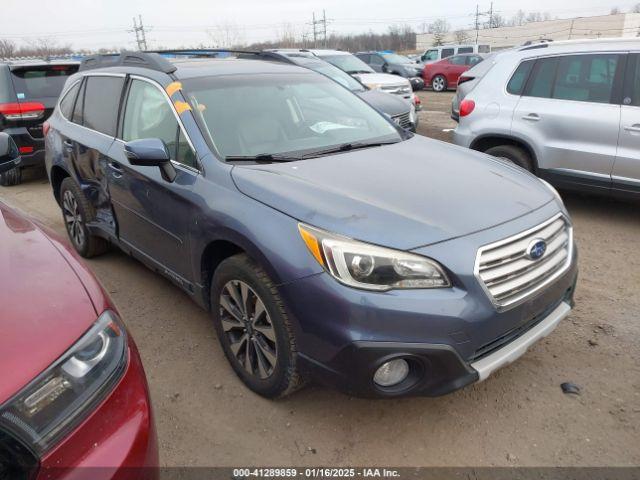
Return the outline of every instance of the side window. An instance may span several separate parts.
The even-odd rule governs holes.
[[[429,50],[424,54],[422,58],[425,61],[439,60],[438,54],[438,51],[439,50],[435,49],[433,50]]]
[[[465,65],[466,61],[466,57],[462,56],[454,56],[450,58],[449,57],[449,62],[456,65]]]
[[[534,63],[533,59],[521,63],[519,65],[509,81],[507,85],[507,92],[514,95],[521,95],[525,84]]]
[[[455,49],[453,48],[443,48],[441,51],[441,57],[442,59],[447,58],[455,54]]]
[[[118,111],[124,82],[124,78],[107,76],[88,76],[85,82],[86,84],[84,96],[84,126],[109,136],[116,136],[116,130]]]
[[[578,55],[562,57],[558,63],[558,68],[552,96],[557,99],[603,103],[610,103],[618,61],[618,55],[612,54],[602,54],[600,55]]]
[[[371,55],[371,58],[370,63],[374,65],[383,65],[385,62],[383,58],[379,55]]]
[[[631,54],[629,58],[626,77],[625,80],[623,105],[627,105],[640,106],[640,61],[638,61],[638,54]]]
[[[78,81],[68,90],[64,97],[60,102],[60,110],[63,116],[68,120],[72,118],[74,104],[78,91],[82,82]]]
[[[539,59],[535,64],[532,71],[530,80],[528,81],[524,95],[529,96],[543,98],[551,98],[556,71],[558,62],[558,58],[546,58],[544,59]]]
[[[81,125],[83,124],[83,112],[84,102],[86,87],[86,78],[82,83],[75,105],[73,112],[72,119],[71,117],[72,122]]]
[[[472,55],[467,57],[467,65],[474,66],[482,61],[484,59],[481,57],[476,55]]]
[[[128,141],[149,138],[159,138],[165,142],[173,160],[191,167],[196,168],[196,158],[177,121],[173,110],[163,93],[155,86],[147,82],[139,80],[133,80],[129,90],[122,126],[122,136],[124,141]]]
[[[462,47],[458,48],[458,54],[469,53],[473,53],[474,47],[472,46],[468,46],[470,47]]]
[[[368,64],[370,63],[370,55],[368,54],[359,54],[357,55],[356,55],[359,59]]]

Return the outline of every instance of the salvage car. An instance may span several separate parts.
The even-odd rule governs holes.
[[[0,202],[0,338],[0,480],[50,480],[74,478],[107,478],[115,480],[158,478],[158,453],[156,435],[146,378],[137,348],[113,304],[91,273],[67,244],[19,212]],[[0,133],[0,171],[15,168],[19,148],[6,133]],[[62,201],[71,213],[65,220],[68,225],[79,212],[77,201],[67,195]]]
[[[439,61],[431,63],[425,66],[422,73],[425,85],[430,86],[436,92],[442,92],[448,89],[456,89],[462,74],[468,70],[483,61],[483,57],[476,54],[462,54],[449,57]]]
[[[487,378],[493,371],[514,361],[539,339],[549,334],[572,309],[578,263],[571,220],[556,190],[529,173],[503,160],[412,134],[324,75],[288,63],[239,59],[166,59],[154,53],[125,52],[119,55],[88,57],[70,80],[46,129],[47,164],[53,195],[61,207],[72,245],[87,258],[117,246],[173,282],[210,313],[223,351],[235,373],[252,391],[269,398],[287,395],[311,379],[362,396],[440,395]],[[74,216],[63,199],[74,198],[79,213]]]
[[[67,78],[78,71],[79,62],[70,60],[30,59],[28,60],[0,60],[0,131],[11,135],[18,146],[21,155],[20,164],[11,169],[0,174],[0,186],[11,186],[21,183],[23,169],[30,167],[44,167],[44,137],[42,129],[43,123],[51,114]]]
[[[355,55],[377,72],[386,73],[402,76],[409,80],[414,91],[421,90],[425,84],[421,77],[423,67],[406,57],[392,52],[387,52],[369,51],[367,52],[357,52]]]

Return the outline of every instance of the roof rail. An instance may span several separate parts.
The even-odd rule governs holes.
[[[158,50],[148,50],[144,53],[154,53],[163,56],[173,55],[174,56],[185,56],[198,58],[199,57],[217,57],[222,53],[242,54],[261,55],[263,51],[258,51],[235,49],[230,49],[219,48],[215,49],[180,49]]]
[[[103,68],[115,66],[129,66],[147,68],[169,74],[175,72],[177,67],[155,52],[134,52],[124,51],[118,54],[101,54],[85,57],[81,62],[79,70],[81,71],[99,68]]]
[[[549,43],[539,43],[537,44],[529,45],[519,49],[519,51],[524,51],[538,49],[543,48],[547,48],[549,45]]]

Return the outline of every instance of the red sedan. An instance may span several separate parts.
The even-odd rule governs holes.
[[[0,359],[0,479],[112,479],[158,479],[158,456],[157,441],[146,379],[137,348],[113,305],[94,277],[67,245],[0,201]]]
[[[423,70],[422,75],[426,86],[430,85],[434,91],[441,92],[450,88],[452,89],[457,87],[460,75],[482,61],[483,57],[477,54],[460,54],[432,63],[426,65]]]

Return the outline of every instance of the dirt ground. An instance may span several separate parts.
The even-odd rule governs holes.
[[[235,377],[223,356],[207,314],[167,281],[116,250],[88,263],[114,300],[137,341],[147,372],[156,415],[162,465],[225,466],[318,466],[508,466],[609,466],[640,465],[640,206],[587,196],[564,195],[574,221],[580,257],[580,275],[574,312],[553,333],[516,362],[498,372],[486,381],[441,398],[414,398],[390,400],[361,400],[313,385],[282,401],[269,401],[252,394]],[[1,199],[29,213],[64,236],[62,220],[45,178],[33,178],[18,187],[0,188]],[[446,140],[454,124],[449,118],[450,93],[422,92],[421,133]],[[560,384],[569,380],[582,386],[581,396],[563,395]]]

